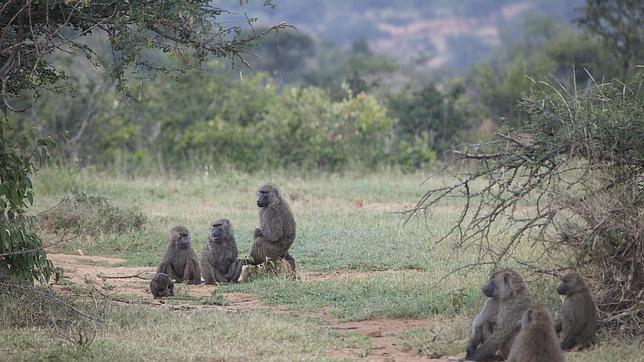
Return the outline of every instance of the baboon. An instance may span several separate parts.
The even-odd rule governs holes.
[[[574,273],[570,273],[562,277],[560,282],[557,288],[557,292],[561,295],[566,295],[561,310],[561,320],[557,322],[556,328],[556,332],[562,335],[563,339],[561,343],[561,348],[567,350],[576,346],[587,347],[594,343],[594,337],[598,322],[598,312],[590,291],[585,282],[584,278],[578,274]]]
[[[491,336],[496,326],[496,319],[499,309],[499,303],[498,298],[487,298],[486,302],[474,321],[472,328],[470,339],[468,343],[466,356],[470,357],[478,347],[480,345]]]
[[[287,252],[296,237],[296,224],[289,206],[276,187],[270,184],[265,184],[258,189],[257,206],[260,208],[259,213],[259,227],[255,229],[253,236],[254,240],[250,255],[252,259],[251,264],[259,264],[263,262],[268,258],[274,259],[283,258],[288,262],[293,272],[295,272],[295,259]]]
[[[212,222],[210,228],[208,240],[204,246],[203,253],[202,265],[205,283],[211,285],[221,282],[235,282],[239,279],[244,261],[237,258],[238,252],[233,230],[230,221],[226,219],[220,219]]]
[[[512,345],[507,361],[510,362],[563,362],[564,358],[563,353],[559,345],[558,339],[555,333],[553,322],[549,312],[542,306],[538,305],[534,305],[524,312],[522,317],[519,323],[520,329]]]
[[[511,269],[507,269],[493,273],[489,280],[482,288],[483,294],[490,298],[496,298],[498,301],[498,311],[492,334],[486,339],[476,348],[469,351],[466,358],[477,361],[481,361],[493,357],[497,354],[506,359],[517,332],[517,324],[523,313],[531,304],[531,298],[529,294],[527,285],[519,273]]]
[[[201,272],[199,263],[191,245],[191,238],[188,229],[182,225],[175,225],[168,234],[168,243],[165,255],[156,273],[166,273],[172,279],[179,283],[185,281],[189,284],[201,284]]]
[[[154,298],[166,297],[174,295],[174,283],[166,273],[156,273],[150,283],[150,291]]]

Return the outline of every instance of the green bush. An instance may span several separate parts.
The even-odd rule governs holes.
[[[100,196],[83,193],[74,193],[65,197],[56,208],[40,216],[40,224],[43,229],[55,232],[70,232],[78,234],[96,235],[103,233],[122,233],[141,228],[146,221],[145,216],[141,213],[123,209],[112,205],[108,200]]]

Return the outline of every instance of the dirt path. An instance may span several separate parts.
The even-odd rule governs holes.
[[[121,300],[177,309],[211,308],[229,312],[238,312],[259,309],[266,309],[274,312],[289,313],[288,308],[264,305],[252,294],[236,292],[223,293],[227,302],[225,306],[196,304],[190,299],[210,297],[216,290],[216,286],[178,284],[174,295],[189,297],[182,303],[165,303],[161,300],[154,300],[149,292],[149,282],[155,271],[153,267],[131,267],[121,266],[128,260],[115,258],[61,254],[48,254],[49,258],[55,265],[64,268],[63,281],[57,288],[64,291],[82,287],[93,288]],[[355,332],[370,337],[373,348],[367,353],[362,349],[344,349],[329,352],[329,357],[335,359],[352,359],[372,361],[448,361],[448,359],[430,359],[409,350],[405,351],[398,341],[398,335],[406,330],[426,324],[428,320],[400,319],[380,319],[350,322],[339,321],[329,313],[322,311],[314,315],[330,328],[339,331]],[[312,272],[301,272],[298,277],[302,280],[328,280],[342,278],[363,278],[374,274],[392,271],[358,272],[343,271],[330,273]]]

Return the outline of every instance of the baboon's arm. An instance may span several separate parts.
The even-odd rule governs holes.
[[[517,327],[506,322],[504,325],[500,325],[499,327],[495,329],[491,336],[483,342],[480,346],[469,358],[473,360],[478,361],[488,358],[493,357],[505,342],[512,338],[512,335]]]

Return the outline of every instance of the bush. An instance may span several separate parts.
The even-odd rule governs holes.
[[[448,235],[458,236],[458,246],[475,244],[481,249],[480,262],[495,265],[509,260],[557,275],[567,269],[577,270],[591,277],[598,293],[597,302],[605,327],[618,327],[625,332],[642,333],[644,320],[642,293],[644,286],[644,120],[644,93],[642,89],[644,78],[641,73],[627,85],[617,81],[567,93],[561,87],[543,82],[535,83],[531,96],[521,101],[521,109],[528,117],[515,128],[501,129],[496,139],[488,143],[469,146],[466,150],[456,153],[457,160],[470,160],[481,165],[458,176],[458,183],[428,192],[423,199],[423,208],[433,207],[451,195],[465,196],[468,200],[457,223]],[[544,250],[541,254],[527,259],[515,254],[519,245],[527,242]],[[488,240],[498,230],[505,234],[493,243]],[[533,206],[530,211],[515,213],[526,202]],[[482,189],[469,189],[475,180],[483,181]],[[492,227],[505,222],[510,222],[497,229]]]
[[[95,235],[103,233],[121,233],[130,231],[140,229],[146,221],[145,216],[141,213],[122,209],[112,205],[108,200],[100,196],[83,193],[74,193],[63,198],[58,206],[52,210],[40,216],[40,224],[43,229],[55,232],[70,232],[78,234],[82,234]]]

